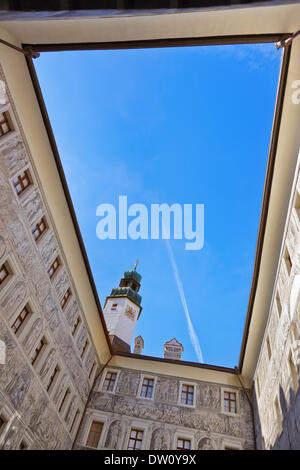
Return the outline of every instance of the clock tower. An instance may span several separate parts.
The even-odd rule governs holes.
[[[140,288],[141,276],[140,274],[136,272],[137,263],[134,270],[125,272],[117,288],[113,288],[110,295],[106,299],[103,311],[112,346],[115,351],[130,352],[130,347],[133,337],[136,323],[142,311],[141,302],[142,298],[138,292]]]

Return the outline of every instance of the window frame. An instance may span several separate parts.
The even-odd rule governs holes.
[[[88,411],[87,416],[86,414],[87,418],[83,431],[81,439],[80,437],[80,442],[83,446],[87,447],[86,444],[89,432],[92,422],[93,421],[99,421],[103,423],[103,425],[101,435],[98,444],[97,449],[102,448],[104,448],[105,441],[107,433],[108,425],[108,416],[103,413],[103,412],[95,410],[91,411],[93,412]],[[81,412],[78,406],[76,409],[79,409],[80,413],[82,413],[82,410]],[[74,427],[72,431],[74,434]],[[91,449],[95,449],[96,448],[92,448],[88,447]]]
[[[134,425],[136,424],[131,424],[129,430],[128,436],[127,439],[126,450],[132,450],[134,451],[143,450],[143,444],[145,440],[145,429],[139,426]],[[134,440],[136,444],[136,442],[140,442],[141,443],[139,448],[134,447],[133,449],[129,449],[129,446],[130,440]],[[142,439],[134,439],[130,436],[133,431],[138,433],[142,433]]]
[[[51,369],[50,375],[47,375],[47,382],[45,385],[46,390],[49,396],[51,396],[57,382],[61,374],[62,370],[62,369],[59,362],[57,362],[54,367],[55,368]],[[56,369],[58,369],[56,373],[55,372],[55,376],[54,373]]]
[[[0,280],[0,290],[2,291],[9,282],[10,280],[13,276],[14,272],[8,259],[7,259],[1,264],[0,268],[4,267],[5,272],[6,270],[6,275],[3,280]]]
[[[49,226],[46,218],[44,214],[39,221],[36,222],[31,228],[31,232],[35,243],[38,243],[42,237],[49,228]],[[40,227],[43,223],[44,227],[42,231],[40,228]],[[36,237],[35,234],[36,230],[38,233],[38,235]]]
[[[196,399],[197,389],[197,385],[195,382],[185,381],[180,381],[179,393],[178,400],[178,405],[181,406],[191,408],[195,408],[196,406]],[[182,404],[182,400],[183,386],[193,387],[193,404],[183,403]]]
[[[49,274],[49,279],[52,281],[54,277],[58,271],[61,266],[61,260],[59,254],[54,260],[51,265],[47,270],[48,276]],[[57,267],[55,268],[53,267],[55,263],[57,263]],[[53,271],[50,273],[51,269]]]
[[[13,130],[14,132],[14,127],[12,122],[10,114],[9,109],[2,109],[4,110],[0,110],[0,113],[4,115],[4,119],[2,122],[0,117],[0,139],[5,136],[6,136],[12,132]],[[9,130],[1,134],[2,126],[2,125],[6,123]]]
[[[222,441],[221,446],[221,450],[243,450],[242,442],[232,437],[225,437]],[[230,447],[230,449],[226,449],[226,447]]]
[[[177,443],[178,439],[188,440],[191,441],[191,446],[190,450],[195,450],[195,435],[192,431],[188,431],[186,428],[182,428],[182,429],[177,430],[174,434],[172,446],[173,450],[177,450]]]
[[[222,413],[229,416],[233,416],[235,417],[240,416],[240,402],[239,389],[232,388],[228,387],[222,387],[221,390],[221,413]],[[225,398],[224,394],[226,393],[234,393],[236,397],[235,404],[236,408],[236,412],[228,411],[225,408]]]
[[[103,371],[98,390],[104,393],[108,393],[115,394],[118,380],[120,374],[120,370],[110,368]],[[104,390],[104,388],[103,388],[107,373],[116,373],[116,380],[115,378],[113,390]]]
[[[27,165],[27,167],[18,172],[15,176],[11,178],[11,183],[14,190],[14,192],[18,200],[24,195],[26,191],[34,185],[34,183],[33,178],[29,167]],[[25,186],[23,185],[24,177],[22,179],[22,175],[25,175],[29,183]],[[18,192],[17,187],[20,183],[21,187],[21,190],[19,191]],[[18,177],[18,181],[17,183],[13,180],[16,180]]]
[[[22,334],[22,332],[26,327],[26,326],[34,314],[30,304],[31,303],[27,302],[21,307],[21,311],[19,308],[18,311],[18,315],[13,317],[13,322],[10,321],[10,326],[12,331],[17,338]],[[13,329],[15,324],[25,309],[27,310],[26,316],[24,317],[19,325],[16,330]]]
[[[69,301],[72,296],[72,291],[70,285],[65,292],[63,296],[60,300],[59,303],[62,310],[64,311]]]
[[[153,402],[156,389],[157,380],[157,376],[154,376],[150,374],[142,374],[140,380],[138,389],[136,397],[140,399],[151,400],[152,400]],[[150,379],[154,381],[152,391],[152,396],[150,397],[146,397],[141,395],[143,384],[144,379]]]
[[[43,357],[46,350],[50,343],[49,342],[49,338],[44,334],[42,334],[39,338],[39,339],[35,344],[32,349],[31,349],[29,358],[31,366],[37,371],[38,370]],[[37,346],[42,342],[43,339],[44,341],[42,346],[39,350],[35,358],[33,360],[33,356],[38,348]]]

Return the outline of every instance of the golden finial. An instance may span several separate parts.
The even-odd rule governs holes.
[[[136,269],[139,263],[139,259],[138,261],[137,259],[134,267],[134,271],[136,271]]]

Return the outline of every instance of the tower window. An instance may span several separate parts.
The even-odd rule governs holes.
[[[0,285],[9,277],[10,273],[10,272],[9,268],[8,263],[4,263],[0,268]]]
[[[194,386],[192,385],[183,384],[182,386],[181,393],[181,404],[187,405],[191,405],[192,406],[194,402]]]
[[[62,309],[64,309],[65,306],[72,293],[71,294],[71,290],[72,289],[68,288],[62,299],[60,303]]]
[[[57,257],[52,264],[48,270],[48,274],[51,280],[51,278],[52,278],[59,267],[60,265],[60,261],[59,257]]]
[[[148,378],[144,378],[143,381],[140,396],[143,397],[147,398],[151,398],[153,394],[154,384],[154,379]]]
[[[117,374],[118,373],[112,372],[107,372],[106,375],[103,385],[103,390],[108,391],[112,391],[114,390]]]
[[[224,391],[224,411],[226,412],[233,413],[237,413],[237,394],[234,392]]]
[[[25,170],[25,171],[20,174],[20,175],[13,179],[13,185],[15,189],[18,196],[29,186],[32,184],[30,175],[29,170]]]
[[[30,314],[32,313],[28,305],[25,305],[24,307],[18,316],[15,320],[11,327],[14,333],[17,334],[22,325],[24,326],[25,322],[27,321]]]
[[[9,121],[8,114],[7,112],[4,112],[0,113],[0,137],[6,134],[12,130]]]
[[[143,431],[135,429],[131,429],[129,439],[127,450],[136,450],[141,449],[141,447],[143,436]]]
[[[31,360],[33,366],[36,361],[41,352],[44,348],[47,343],[44,337],[40,340],[40,341],[38,345],[35,350]]]
[[[36,223],[32,229],[32,233],[35,240],[36,241],[38,240],[48,227],[46,221],[44,217],[42,217],[40,221],[37,223]]]
[[[91,425],[88,437],[86,442],[86,446],[97,448],[99,443],[100,438],[103,426],[103,423],[95,421],[93,421]]]
[[[176,449],[179,450],[191,450],[191,440],[187,439],[179,438],[177,440],[177,444]]]

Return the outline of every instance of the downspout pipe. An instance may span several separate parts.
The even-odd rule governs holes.
[[[252,422],[253,428],[254,446],[254,450],[257,450],[256,439],[255,422],[254,413],[254,409],[252,401],[250,396],[248,392],[245,388],[242,381],[240,372],[238,368],[236,366],[235,368],[235,373],[237,377],[244,394],[246,397],[249,403],[251,410]]]
[[[100,369],[98,373],[95,377],[92,385],[90,389],[88,397],[84,408],[80,422],[72,445],[71,450],[74,450],[75,445],[79,435],[84,418],[85,417],[87,408],[93,391],[96,383],[99,378],[104,370],[112,359],[113,355],[111,355],[109,359],[106,362]]]

